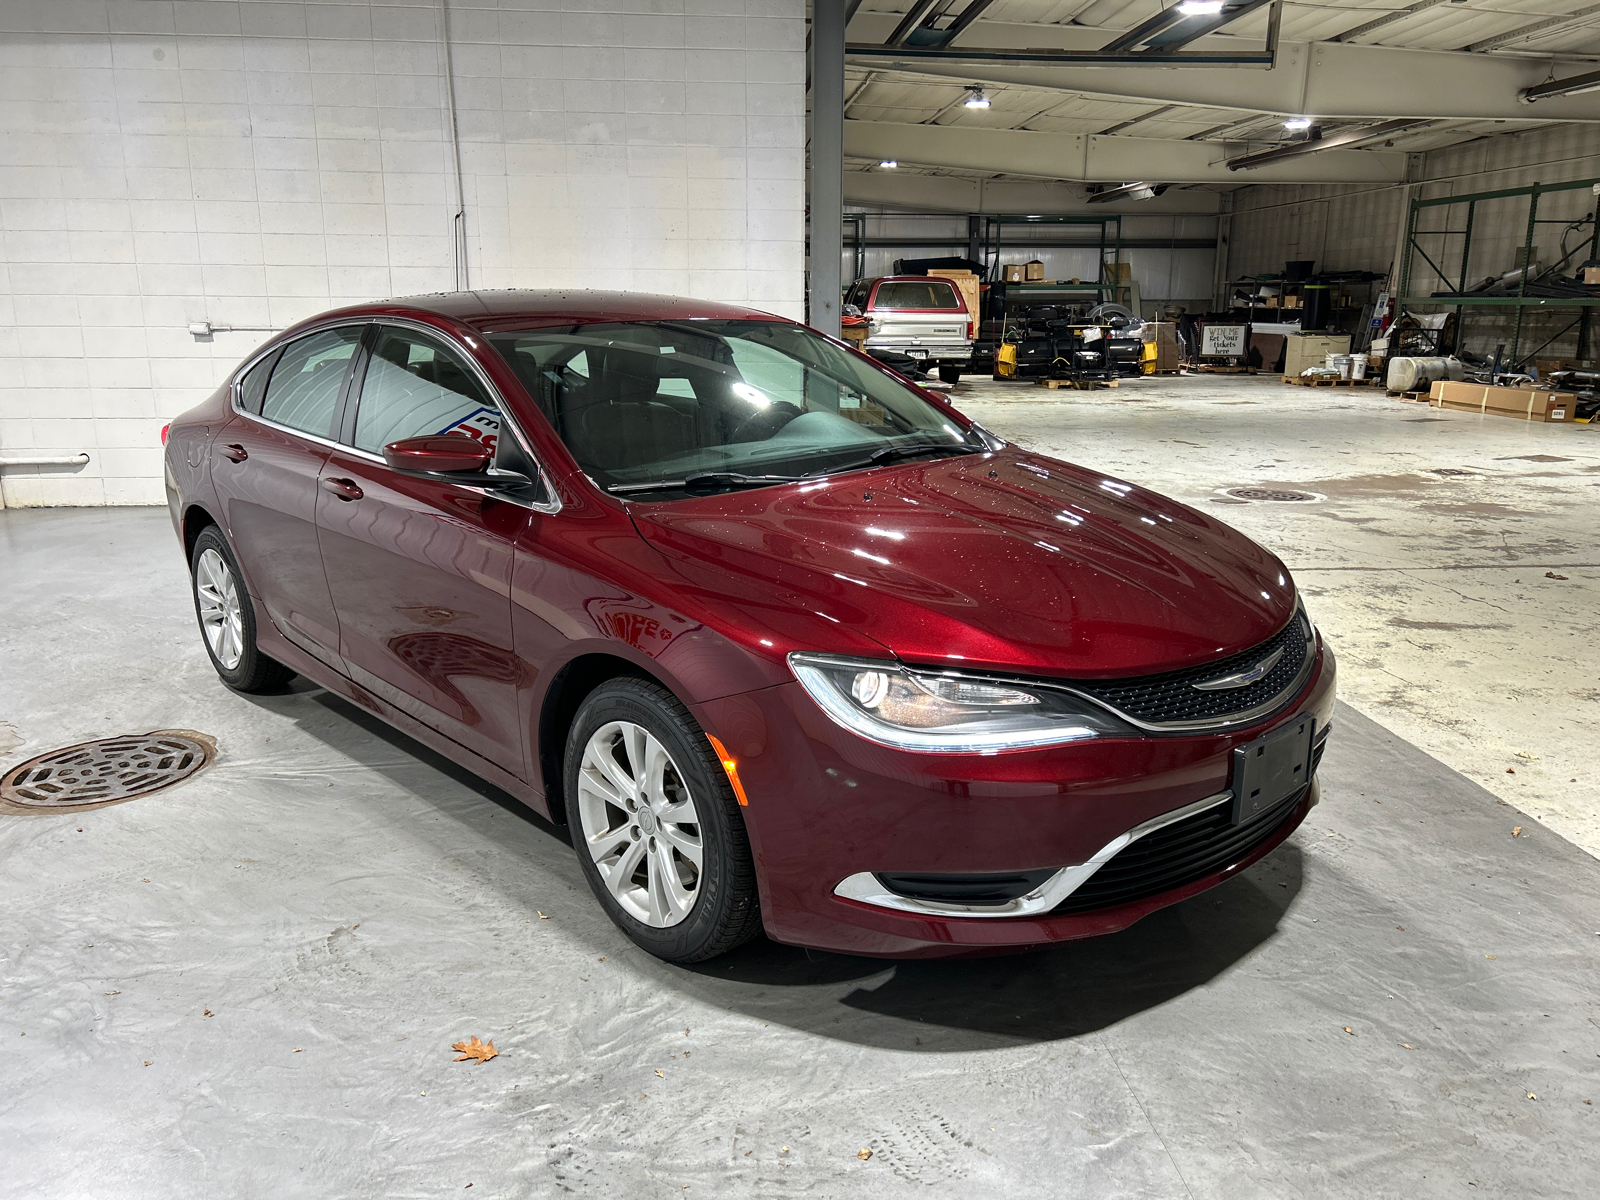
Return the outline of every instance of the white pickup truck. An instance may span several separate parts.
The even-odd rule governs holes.
[[[863,348],[892,350],[909,355],[927,367],[936,367],[941,380],[955,384],[971,358],[975,316],[969,312],[960,291],[946,279],[922,276],[891,276],[856,281],[846,293],[845,306],[854,306],[868,321],[868,334]]]

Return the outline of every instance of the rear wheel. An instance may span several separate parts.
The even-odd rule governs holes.
[[[228,545],[214,524],[199,533],[192,552],[191,573],[194,602],[206,650],[220,678],[232,689],[248,693],[275,690],[292,678],[295,672],[260,652],[256,645],[254,608]]]
[[[947,384],[959,384],[963,369],[961,364],[945,364],[941,363],[938,367],[938,374],[941,381]]]
[[[668,690],[649,681],[627,678],[604,683],[584,701],[569,733],[563,774],[567,811],[575,816],[573,838],[585,876],[607,914],[637,945],[670,962],[698,962],[725,952],[757,935],[761,927],[753,864],[744,824],[726,778],[705,735],[686,708]]]

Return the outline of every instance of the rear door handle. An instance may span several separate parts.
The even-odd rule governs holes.
[[[235,463],[240,463],[248,459],[248,453],[243,445],[235,443],[226,445],[221,450],[222,455]]]
[[[364,494],[361,488],[352,480],[344,478],[333,477],[321,479],[321,487],[344,501],[352,501],[361,499]]]

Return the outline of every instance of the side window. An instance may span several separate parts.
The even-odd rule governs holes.
[[[458,355],[422,335],[390,327],[381,331],[367,366],[356,417],[354,446],[369,453],[380,454],[387,443],[406,438],[447,433],[465,434],[483,442],[493,451],[499,439],[501,421],[499,407]]]
[[[241,408],[245,411],[256,415],[260,415],[268,380],[279,353],[275,351],[266,356],[246,373],[239,382],[239,400]]]
[[[333,419],[344,383],[347,368],[359,343],[363,326],[350,326],[320,332],[297,340],[286,347],[271,374],[260,413],[266,419],[322,437],[331,437]]]

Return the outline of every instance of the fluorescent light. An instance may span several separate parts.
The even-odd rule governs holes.
[[[1308,118],[1299,117],[1284,121],[1284,128],[1291,130],[1304,130],[1310,128],[1313,122]]]
[[[898,168],[898,160],[886,159],[879,162],[880,168]]]
[[[1181,14],[1189,16],[1202,15],[1213,15],[1221,12],[1224,6],[1224,0],[1184,0],[1178,6],[1178,10]]]
[[[964,106],[971,109],[987,109],[991,102],[981,87],[974,85],[968,88],[969,95],[964,102]]]

